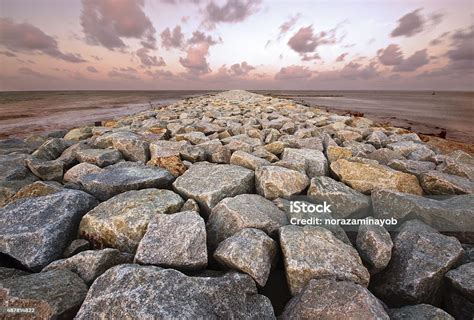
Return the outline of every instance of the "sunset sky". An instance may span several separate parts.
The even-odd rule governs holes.
[[[327,89],[474,90],[474,18],[473,1],[406,1],[337,1],[179,0],[0,0],[0,90],[24,90],[125,89],[129,90],[202,89]]]

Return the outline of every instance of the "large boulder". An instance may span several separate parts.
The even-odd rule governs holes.
[[[107,270],[112,267],[120,264],[131,263],[134,258],[130,255],[119,251],[115,249],[106,248],[101,250],[89,250],[81,252],[71,257],[55,261],[43,268],[42,272],[46,272],[52,270],[58,270],[67,269],[79,275],[87,285],[91,285],[93,281]]]
[[[219,262],[226,267],[249,274],[257,283],[261,287],[265,286],[274,260],[277,252],[277,246],[274,240],[260,230],[251,228],[247,228],[241,230],[232,236],[221,242],[214,253],[214,258]]]
[[[106,200],[120,193],[132,190],[151,188],[161,188],[168,187],[174,179],[171,173],[164,169],[157,167],[151,167],[143,165],[139,163],[123,162],[109,166],[98,172],[94,172],[81,177],[79,181],[86,191],[92,194],[97,198],[102,201]]]
[[[7,280],[3,280],[0,286],[0,299],[2,302],[2,308],[22,309],[31,310],[33,314],[21,312],[15,312],[7,314],[3,313],[4,319],[72,319],[86,296],[88,288],[82,279],[74,273],[68,270],[54,270],[48,272],[31,274],[12,278]]]
[[[7,203],[10,203],[22,199],[35,197],[44,196],[60,191],[64,188],[62,185],[56,182],[50,181],[37,181],[23,187],[15,193],[15,195],[8,199]]]
[[[406,320],[410,319],[423,320],[455,320],[452,316],[443,310],[428,304],[416,304],[418,305],[413,305],[390,309],[388,312],[391,320]]]
[[[381,219],[394,218],[399,220],[399,225],[403,220],[412,219],[416,219],[420,220],[434,228],[441,231],[450,231],[473,232],[474,228],[474,195],[460,195],[445,199],[432,199],[398,192],[389,190],[378,190],[372,193],[372,199],[374,216]]]
[[[446,278],[448,282],[452,287],[463,295],[468,299],[474,302],[474,262],[464,264],[457,268],[446,273]]]
[[[439,303],[442,292],[441,286],[445,273],[462,260],[464,253],[462,246],[456,238],[443,235],[430,227],[417,220],[411,220],[402,225],[398,234],[395,238],[391,261],[386,269],[375,275],[371,284],[372,291],[380,298],[392,306],[399,306],[407,304],[416,304],[423,303],[434,304]]]
[[[331,205],[331,216],[338,218],[344,218],[356,214],[354,215],[366,216],[370,209],[370,197],[359,192],[329,177],[322,176],[311,179],[310,186],[308,190],[308,196],[313,200],[319,203],[326,202]]]
[[[455,175],[452,175],[441,172],[441,171],[434,170],[422,174],[420,178],[421,184],[426,193],[430,194],[439,195],[466,194],[470,194],[474,193],[474,182],[467,178]]]
[[[197,201],[205,215],[208,215],[214,206],[221,200],[227,197],[232,197],[240,194],[251,193],[254,189],[254,175],[253,171],[247,169],[239,166],[222,164],[205,164],[192,165],[184,174],[177,178],[173,185],[174,189],[185,198],[191,198]]]
[[[412,174],[419,177],[424,173],[428,172],[435,169],[436,165],[432,162],[426,161],[402,160],[391,160],[387,165],[393,169],[401,171],[407,173]]]
[[[74,143],[60,138],[54,138],[48,140],[41,145],[32,155],[36,158],[45,161],[49,161],[54,160],[60,157],[63,152]]]
[[[308,282],[312,279],[332,278],[340,281],[348,280],[362,285],[367,286],[369,282],[369,273],[363,265],[361,260],[356,250],[351,246],[339,240],[329,231],[320,227],[308,226],[304,227],[294,226],[285,226],[280,229],[280,243],[283,254],[283,259],[290,291],[294,295],[298,294]]]
[[[75,319],[80,320],[99,318],[119,318],[125,315],[133,319],[220,319],[275,319],[272,307],[267,297],[257,294],[257,289],[252,279],[247,275],[236,273],[230,273],[217,277],[190,277],[172,269],[163,269],[153,266],[122,265],[110,269],[95,281],[91,287],[84,302]]]
[[[304,174],[294,170],[276,166],[264,166],[256,170],[255,182],[257,193],[268,199],[274,199],[280,197],[288,197],[302,192],[309,184],[309,178]]]
[[[275,234],[280,227],[288,224],[286,213],[280,210],[270,201],[258,195],[252,194],[243,194],[231,198],[227,198],[221,201],[213,209],[207,223],[208,241],[211,249],[215,248],[221,241],[233,235],[240,230],[246,228],[254,228],[263,230],[270,235]]]
[[[38,270],[54,260],[61,258],[64,250],[76,234],[79,223],[84,214],[97,205],[96,199],[84,191],[65,190],[48,195],[16,201],[0,209],[0,252],[9,256],[21,263],[24,267],[34,270]]]
[[[180,196],[169,190],[153,189],[146,189],[129,191],[118,195],[100,204],[83,217],[79,227],[79,235],[89,240],[95,248],[111,247],[125,252],[134,253],[147,228],[149,222],[155,215],[162,214],[168,214],[178,212],[184,202]]]
[[[114,164],[118,162],[122,159],[122,155],[119,151],[112,149],[84,149],[76,151],[76,158],[79,162],[84,163],[90,163],[98,166],[99,167],[105,167]]]
[[[374,189],[382,188],[420,195],[424,194],[416,176],[395,170],[385,166],[376,164],[351,161],[345,159],[341,159],[331,164],[331,169],[337,178],[354,189],[365,194],[370,194]]]
[[[316,280],[314,279],[309,281],[302,291],[288,302],[281,317],[282,320],[325,319],[362,319],[367,320],[371,319],[375,320],[390,319],[386,312],[382,303],[368,290],[363,286],[347,281],[336,281],[332,279],[324,279]]]
[[[311,178],[317,176],[323,176],[328,174],[328,162],[326,158],[322,152],[318,150],[310,149],[303,149],[285,148],[282,155],[282,160],[292,164],[294,169],[307,174]]]
[[[204,269],[207,265],[208,259],[206,243],[206,231],[204,219],[196,212],[188,211],[168,215],[162,214],[157,214],[151,219],[146,232],[139,244],[137,250],[135,257],[135,262],[142,264],[151,264],[185,270]]]
[[[266,160],[246,152],[242,151],[235,151],[232,155],[230,159],[230,164],[237,165],[244,167],[248,169],[255,170],[259,167],[267,165],[270,165],[270,162]]]
[[[363,261],[369,265],[371,273],[375,273],[385,268],[388,264],[391,258],[393,243],[389,233],[383,226],[377,225],[360,225],[357,235],[356,244],[358,251]]]
[[[97,173],[101,171],[101,170],[102,169],[95,165],[88,163],[80,163],[67,170],[63,177],[63,181],[72,183],[76,184],[80,184],[81,178],[91,173]]]

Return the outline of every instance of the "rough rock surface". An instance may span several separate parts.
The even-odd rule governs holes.
[[[387,190],[378,190],[372,193],[373,212],[376,218],[388,218],[392,217],[399,220],[400,224],[407,219],[418,219],[440,231],[453,231],[472,232],[474,229],[474,195],[460,195],[445,199],[438,200]]]
[[[89,250],[91,246],[90,245],[89,241],[88,241],[84,239],[75,239],[70,243],[64,251],[63,254],[63,258],[68,258],[74,255],[83,251]]]
[[[23,187],[15,193],[15,195],[8,199],[7,203],[10,203],[20,199],[36,197],[48,195],[62,190],[62,185],[56,182],[52,181],[37,181]]]
[[[323,176],[328,174],[328,162],[326,158],[322,152],[318,150],[309,149],[305,149],[285,148],[282,155],[282,160],[291,164],[294,169],[303,173],[306,173],[309,178],[317,176]]]
[[[443,235],[417,220],[407,221],[402,225],[398,234],[394,240],[394,246],[390,263],[385,270],[375,275],[371,287],[375,294],[391,305],[395,306],[424,303],[433,304],[439,302],[443,278],[446,272],[462,260],[464,252],[460,243],[456,238]]]
[[[161,188],[169,186],[174,179],[170,172],[161,168],[154,168],[145,166],[138,163],[124,162],[109,166],[100,171],[95,173],[91,173],[81,177],[79,181],[86,191],[92,194],[97,198],[102,201],[106,200],[118,194],[126,191],[150,188]]]
[[[160,319],[275,319],[272,307],[268,298],[258,294],[255,284],[247,274],[229,273],[219,277],[189,277],[176,270],[168,269],[163,269],[153,266],[123,265],[110,269],[103,275],[96,280],[90,289],[84,302],[75,319],[79,320],[92,319],[100,317],[111,318],[116,318],[125,314],[134,319],[154,318]]]
[[[474,302],[474,262],[464,264],[456,269],[447,272],[446,277],[450,285],[457,290],[463,295],[470,300]]]
[[[201,208],[204,214],[209,214],[213,207],[221,200],[227,197],[231,197],[245,193],[251,193],[254,189],[254,174],[251,170],[238,166],[222,164],[217,165],[213,164],[201,164],[191,166],[183,175],[177,178],[173,185],[174,189],[185,198],[191,198],[197,201]]]
[[[81,163],[76,165],[71,168],[64,174],[63,181],[65,182],[69,182],[77,184],[79,184],[82,178],[83,177],[91,173],[97,173],[101,171],[102,170],[98,167],[92,164],[86,163]]]
[[[184,270],[204,269],[207,265],[208,259],[206,243],[206,235],[205,222],[197,212],[187,211],[167,215],[163,214],[156,215],[151,219],[146,232],[139,244],[137,250],[135,257],[135,262],[142,264],[150,264]]]
[[[283,259],[290,291],[294,295],[298,294],[311,279],[331,278],[339,281],[348,280],[362,285],[367,286],[369,282],[369,273],[363,265],[361,260],[356,250],[351,246],[339,240],[329,231],[323,228],[310,226],[303,227],[293,226],[285,226],[280,229],[280,243],[283,254]]]
[[[422,195],[423,193],[417,178],[413,175],[394,170],[385,166],[349,161],[341,159],[331,164],[331,169],[340,180],[356,190],[365,194],[370,194],[374,189],[381,188],[389,189],[418,195]]]
[[[84,162],[93,164],[99,167],[105,167],[114,164],[118,162],[122,159],[122,155],[119,151],[111,149],[84,149],[76,151],[76,158],[79,162],[84,163]]]
[[[42,272],[53,270],[58,270],[67,269],[79,275],[87,285],[91,285],[93,281],[107,270],[112,267],[119,264],[130,263],[132,262],[132,256],[121,252],[115,249],[106,248],[101,250],[89,250],[81,252],[71,257],[55,261],[43,268]]]
[[[471,181],[467,178],[454,175],[447,174],[439,171],[434,170],[425,173],[421,175],[420,181],[422,186],[426,193],[431,194],[437,195],[466,194],[470,194],[474,193],[474,181]]]
[[[385,268],[388,264],[391,258],[393,243],[389,233],[383,226],[375,225],[361,225],[357,234],[356,245],[359,253],[363,261],[367,263],[370,267],[370,271],[373,273],[377,272]]]
[[[97,205],[97,201],[90,195],[81,191],[65,190],[50,195],[20,200],[10,204],[0,209],[0,252],[5,254],[15,259],[27,268],[34,270],[40,269],[49,263],[61,257],[65,248],[74,237],[81,219],[84,214]]]
[[[213,209],[207,223],[208,241],[211,249],[216,247],[223,240],[233,235],[240,230],[246,228],[254,228],[263,230],[270,235],[275,234],[280,227],[288,224],[286,213],[280,210],[270,201],[258,195],[252,194],[243,194],[231,198],[227,198],[218,203]]]
[[[232,155],[230,159],[230,164],[237,165],[244,167],[248,169],[255,170],[259,167],[267,165],[270,165],[270,162],[264,159],[260,158],[248,153],[241,151],[235,151]]]
[[[302,291],[288,302],[280,319],[355,319],[389,320],[391,318],[387,314],[382,303],[368,290],[363,286],[347,281],[337,281],[330,279],[324,279],[316,280],[314,279],[309,281]]]
[[[443,310],[428,304],[418,304],[416,305],[406,306],[399,308],[394,308],[389,310],[390,319],[395,320],[405,320],[409,319],[424,320],[455,320],[452,316]]]
[[[17,277],[7,280],[3,280],[0,286],[0,298],[2,301],[2,307],[23,308],[34,308],[35,319],[65,319],[72,318],[81,305],[86,296],[88,290],[86,285],[79,276],[68,270],[54,270],[48,272],[31,274]],[[22,312],[11,315],[17,319],[31,318],[31,315],[26,315]]]
[[[269,237],[261,230],[251,228],[247,228],[241,230],[232,236],[221,242],[214,253],[214,258],[219,262],[225,266],[232,269],[249,274],[261,287],[265,286],[274,260],[277,252],[277,246],[274,240]]]
[[[329,177],[322,176],[311,179],[310,186],[308,190],[308,195],[312,199],[319,203],[323,203],[325,201],[331,205],[331,216],[338,218],[344,218],[354,214],[357,215],[366,216],[370,208],[370,197],[352,189],[344,184]]]
[[[147,228],[149,222],[156,214],[170,214],[178,211],[184,202],[180,196],[169,190],[153,189],[146,189],[129,191],[118,195],[100,204],[84,216],[80,222],[79,231],[80,236],[89,240],[95,248],[111,247],[125,252],[134,253]]]
[[[288,197],[302,192],[309,184],[309,178],[304,174],[294,170],[276,166],[267,166],[257,169],[255,179],[256,189],[258,193],[268,199],[274,199],[280,197]]]

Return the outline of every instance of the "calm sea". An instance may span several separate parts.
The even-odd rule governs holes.
[[[409,127],[418,132],[427,133],[436,133],[446,129],[448,138],[464,142],[474,143],[474,92],[379,91],[270,91],[257,92],[291,98],[335,112],[358,111],[377,121],[391,123],[398,126]],[[57,129],[69,128],[140,111],[154,106],[171,103],[183,98],[213,92],[209,91],[68,91],[44,92],[0,92],[0,136],[23,136],[33,133],[42,133]]]

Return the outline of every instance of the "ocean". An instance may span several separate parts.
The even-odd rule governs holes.
[[[271,90],[255,91],[254,92],[289,98],[338,113],[353,112],[361,112],[367,117],[379,122],[409,128],[419,133],[435,134],[446,131],[446,138],[462,142],[474,143],[474,92],[416,91],[281,91]],[[168,104],[187,97],[216,92],[217,91],[35,91],[33,92],[0,92],[0,137],[7,137],[11,136],[22,137],[32,134],[39,134],[58,129],[65,129],[89,124],[148,109],[155,106]]]

